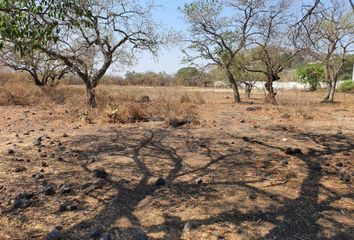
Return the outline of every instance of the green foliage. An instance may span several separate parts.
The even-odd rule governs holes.
[[[54,1],[42,0],[15,0],[11,1],[7,0],[0,0],[0,49],[4,46],[4,42],[8,41],[14,44],[17,51],[24,55],[41,46],[46,44],[51,41],[57,41],[58,39],[57,35],[59,34],[61,30],[58,21],[63,20],[71,13],[76,15],[78,20],[76,21],[80,21],[80,16],[86,15],[89,16],[90,12],[85,9],[79,1],[73,0]],[[75,21],[71,23],[75,26]]]
[[[340,79],[342,80],[349,79],[351,78],[353,73],[354,59],[354,54],[350,54],[350,55],[345,56],[345,60],[343,64],[343,66],[341,70],[341,74]]]
[[[196,82],[197,78],[200,74],[200,73],[197,68],[193,67],[186,67],[179,69],[179,70],[176,75],[177,78],[181,84],[188,85],[194,85]]]
[[[349,92],[354,90],[354,82],[351,80],[346,80],[344,81],[340,84],[339,89],[342,92]]]
[[[297,73],[300,79],[300,81],[309,85],[309,89],[310,91],[314,91],[317,90],[318,86],[320,85],[320,81],[323,79],[324,75],[324,66],[321,64],[308,64],[304,66],[298,69],[297,68]]]

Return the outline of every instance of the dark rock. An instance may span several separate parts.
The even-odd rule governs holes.
[[[263,108],[261,107],[248,107],[244,110],[249,111],[255,111],[260,110]]]
[[[64,132],[63,137],[67,138],[65,137],[68,137],[67,133],[65,133]]]
[[[136,240],[149,240],[149,238],[142,232],[134,231],[132,235],[133,235],[133,239]]]
[[[165,180],[162,178],[158,178],[155,183],[156,186],[160,187],[165,185]]]
[[[62,239],[62,235],[60,231],[61,230],[55,229],[49,233],[46,238],[46,240],[58,240]]]
[[[288,165],[289,164],[288,160],[283,160],[282,163],[284,165]]]
[[[257,194],[255,192],[251,192],[250,194],[249,192],[249,199],[253,200],[257,198]]]
[[[85,221],[80,222],[78,225],[79,228],[82,229],[87,229],[91,227],[91,223],[88,223],[90,222],[83,220]]]
[[[65,160],[61,157],[57,157],[59,158],[57,160],[61,162]]]
[[[150,98],[149,97],[149,96],[145,95],[146,96],[143,96],[137,101],[142,103],[151,102]]]
[[[242,140],[246,142],[250,142],[250,138],[246,137],[242,137]]]
[[[59,189],[59,193],[61,194],[65,194],[69,193],[73,191],[73,188],[70,186],[66,185],[62,185]]]
[[[34,141],[33,145],[34,143],[34,146],[41,146],[42,144],[42,139],[43,138],[39,137]]]
[[[43,168],[39,171],[42,173],[45,171]]]
[[[325,162],[325,166],[330,166],[330,162]]]
[[[174,128],[177,128],[187,124],[191,123],[191,121],[187,119],[182,119],[172,118],[174,119],[170,119],[168,123],[169,125],[170,126]]]
[[[41,165],[43,167],[48,167],[48,164],[46,162],[42,162]]]
[[[245,120],[241,120],[240,123],[245,123]]]
[[[201,178],[197,178],[196,181],[197,184],[202,184],[203,183],[203,179]]]
[[[340,167],[340,168],[344,166],[343,162],[337,162],[336,165],[336,167]]]
[[[14,209],[22,208],[26,208],[30,206],[32,202],[32,197],[33,199],[34,195],[33,193],[22,193],[18,195],[17,195],[12,205]]]
[[[49,154],[49,158],[55,158],[55,154],[54,153],[50,153],[52,154]]]
[[[102,229],[99,227],[95,226],[91,228],[90,231],[90,236],[94,238],[97,238],[102,235]]]
[[[73,203],[68,202],[61,204],[59,207],[59,212],[72,211],[74,211],[78,209],[78,205],[77,203]]]
[[[41,158],[46,158],[47,156],[47,154],[45,153],[43,153],[41,154],[40,155]]]
[[[107,178],[108,175],[104,168],[98,168],[93,171],[95,177],[104,179]]]
[[[291,155],[300,155],[302,154],[302,150],[298,148],[294,148],[288,147],[285,152],[286,154]]]
[[[160,122],[165,120],[165,118],[158,116],[154,116],[150,118],[151,121]]]
[[[27,170],[27,168],[22,166],[18,166],[20,167],[16,167],[13,171],[17,173],[23,172]]]
[[[111,238],[109,234],[103,234],[100,238],[99,240],[111,240]]]
[[[340,130],[338,130],[337,133],[338,134],[340,135],[344,133]]]
[[[339,176],[340,180],[346,182],[350,182],[351,180],[351,176],[346,170],[342,169],[340,172]]]
[[[15,151],[13,149],[9,149],[8,152],[9,155],[14,155]]]
[[[55,190],[54,186],[50,185],[48,185],[44,187],[44,194],[50,196],[50,195],[54,195],[55,194]]]
[[[32,177],[38,179],[43,179],[44,178],[44,174],[42,173],[35,173],[37,174],[33,174]]]

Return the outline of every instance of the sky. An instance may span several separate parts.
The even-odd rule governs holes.
[[[169,74],[173,74],[177,72],[180,68],[187,65],[180,64],[183,56],[180,46],[171,46],[167,49],[162,49],[157,59],[154,59],[151,54],[145,53],[140,57],[138,63],[128,69],[126,69],[118,75],[124,75],[126,71],[144,72],[148,71],[161,72],[165,72]],[[161,7],[156,10],[154,14],[154,17],[158,23],[159,22],[163,24],[165,28],[170,28],[176,31],[186,31],[186,25],[183,19],[180,11],[178,11],[178,7],[182,7],[186,3],[193,2],[190,0],[158,0],[157,2]]]

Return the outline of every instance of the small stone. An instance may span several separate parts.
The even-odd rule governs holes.
[[[22,193],[18,195],[17,195],[12,205],[14,209],[22,208],[26,208],[29,207],[32,202],[32,198],[34,197],[34,194],[30,193]]]
[[[33,145],[34,143],[34,146],[41,146],[42,144],[42,139],[43,138],[39,137],[34,141]]]
[[[282,163],[284,165],[288,165],[289,164],[288,160],[283,160]]]
[[[142,96],[138,102],[144,103],[149,102],[151,102],[150,97],[146,95],[144,96]]]
[[[96,238],[100,236],[101,236],[102,232],[101,228],[95,226],[91,228],[90,231],[90,236],[94,238]]]
[[[33,174],[32,177],[36,179],[43,179],[44,178],[44,174],[42,173],[35,173],[37,174]]]
[[[248,107],[244,110],[249,111],[255,111],[260,110],[263,108],[261,107]]]
[[[104,168],[98,168],[93,171],[95,177],[104,179],[107,178],[108,175]]]
[[[346,182],[350,182],[351,180],[351,176],[346,170],[342,169],[340,172],[339,176],[340,180]]]
[[[246,142],[250,142],[250,139],[247,137],[242,137],[242,140]]]
[[[18,166],[20,167],[16,167],[13,171],[17,173],[23,172],[27,170],[27,168],[22,166]]]
[[[249,195],[249,199],[253,200],[257,198],[257,196],[255,192],[251,192]]]
[[[74,211],[78,209],[78,205],[75,203],[64,203],[60,205],[59,208],[59,212],[72,211]]]
[[[64,194],[72,192],[73,188],[67,185],[64,185],[59,188],[59,192],[60,194]]]
[[[325,166],[330,166],[330,162],[325,162]]]
[[[59,158],[57,159],[60,163],[61,162],[65,160],[61,157],[57,157]]]
[[[341,162],[337,162],[336,165],[336,166],[341,168],[342,167],[344,166],[343,162],[339,161]]]
[[[165,180],[162,178],[158,178],[155,183],[156,186],[160,187],[165,185]]]
[[[337,133],[338,134],[340,135],[344,133],[343,132],[342,130],[338,130]]]
[[[41,158],[46,158],[47,156],[47,154],[45,153],[43,153],[41,154],[40,155]]]
[[[46,162],[42,162],[41,165],[43,167],[48,167],[48,164]]]
[[[80,222],[78,225],[79,228],[82,229],[86,229],[90,228],[91,224],[87,221],[83,220],[85,221]]]
[[[49,156],[49,158],[55,158],[55,154],[53,153],[52,152]]]
[[[54,186],[50,185],[47,185],[44,189],[44,193],[45,195],[50,196],[55,194],[55,190]]]
[[[241,120],[240,123],[245,123],[245,120]]]
[[[68,137],[67,133],[65,133],[64,132],[63,137],[67,138],[65,137]]]
[[[103,234],[100,238],[99,240],[111,240],[111,238],[109,234]]]
[[[60,231],[61,230],[55,229],[49,233],[46,238],[46,240],[58,240],[62,239],[62,235]]]
[[[300,155],[302,154],[302,150],[298,148],[294,148],[288,147],[285,152],[286,154],[291,155]]]
[[[12,149],[9,149],[8,152],[9,155],[12,155],[16,152]]]
[[[196,181],[197,184],[202,184],[203,183],[203,179],[201,178],[197,178]]]
[[[133,239],[136,240],[149,240],[147,236],[145,236],[147,235],[141,232],[136,231],[131,235],[133,235]]]

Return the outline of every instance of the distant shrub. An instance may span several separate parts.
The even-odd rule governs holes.
[[[351,80],[346,80],[344,81],[340,84],[339,89],[342,92],[349,92],[354,90],[354,82]]]
[[[324,68],[322,64],[308,64],[304,66],[298,69],[297,68],[297,73],[300,79],[300,81],[306,84],[308,84],[310,92],[311,91],[315,91],[319,87],[321,79],[323,78],[324,74]]]

